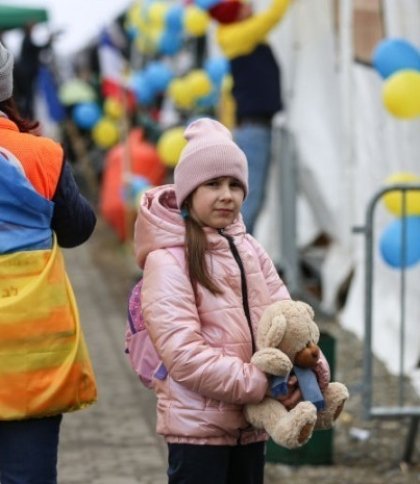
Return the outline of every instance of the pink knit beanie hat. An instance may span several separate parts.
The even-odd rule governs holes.
[[[185,130],[184,135],[188,142],[181,153],[179,161],[174,170],[174,180],[177,205],[181,208],[182,204],[189,194],[195,190],[202,183],[215,178],[229,176],[236,178],[243,186],[246,198],[248,191],[248,167],[245,153],[233,142],[231,132],[219,122],[208,118],[201,118],[191,123]]]

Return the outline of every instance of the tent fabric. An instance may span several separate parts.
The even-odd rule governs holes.
[[[39,23],[48,21],[48,12],[45,8],[26,7],[7,5],[0,5],[0,30],[9,30],[24,27],[28,22]]]
[[[316,235],[326,233],[331,240],[321,265],[322,289],[321,307],[329,311],[337,311],[338,322],[359,337],[364,339],[364,294],[365,252],[363,235],[352,233],[352,227],[359,227],[364,223],[368,204],[375,193],[384,186],[386,179],[394,173],[408,171],[419,175],[420,119],[402,120],[391,116],[385,109],[381,96],[383,81],[371,66],[356,63],[352,56],[352,32],[345,23],[342,28],[344,32],[336,34],[332,3],[322,0],[313,0],[309,2],[294,2],[288,15],[271,37],[273,48],[283,65],[284,87],[289,94],[285,118],[296,139],[296,157],[299,176],[298,196],[307,202],[305,216],[299,210],[297,224],[297,244],[303,250]],[[397,349],[401,332],[399,317],[401,309],[399,272],[386,264],[380,255],[377,239],[374,248],[375,279],[373,302],[374,353],[392,373],[398,374],[400,370],[400,359]],[[420,263],[408,270],[406,276],[406,315],[404,373],[410,376],[417,370],[420,353],[420,338],[418,328],[420,316]],[[385,37],[402,37],[418,46],[418,26],[420,22],[420,8],[417,0],[407,0],[403,2],[384,2]],[[375,219],[376,240],[393,217],[380,202]],[[337,306],[337,294],[342,285],[351,274],[349,294],[342,308]],[[268,248],[266,241],[273,235],[271,226],[264,233],[257,228],[256,237]],[[343,12],[349,2],[338,0]],[[271,212],[271,221],[278,215],[278,209]],[[278,192],[278,180],[272,184]],[[275,190],[273,196],[279,197]]]

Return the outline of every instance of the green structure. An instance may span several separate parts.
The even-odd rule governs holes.
[[[7,5],[0,5],[0,31],[4,31],[22,27],[29,23],[39,23],[48,21],[48,11],[43,8],[28,7]]]

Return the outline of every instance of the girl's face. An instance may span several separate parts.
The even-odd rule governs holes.
[[[232,177],[220,177],[208,181],[200,185],[194,192],[191,200],[190,215],[201,225],[219,229],[224,228],[232,223],[239,214],[244,198],[244,190],[240,182],[236,179]]]

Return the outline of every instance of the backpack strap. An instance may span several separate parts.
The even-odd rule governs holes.
[[[127,313],[128,319],[127,319],[130,330],[132,335],[138,331],[135,326],[134,321],[135,318],[143,317],[141,315],[140,294],[143,281],[141,277],[138,282],[135,284],[130,293],[128,301],[128,309]]]

